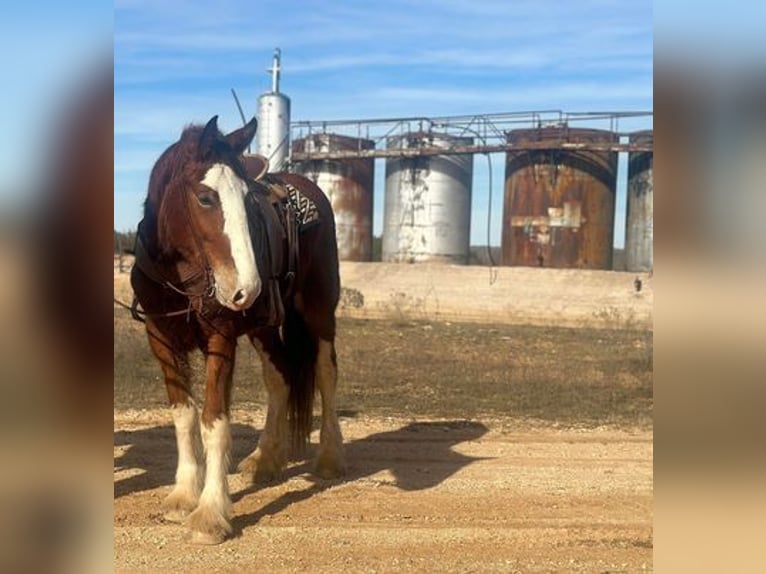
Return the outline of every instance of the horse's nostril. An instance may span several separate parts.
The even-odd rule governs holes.
[[[245,294],[244,290],[240,289],[235,293],[235,294],[233,298],[233,302],[238,303],[244,299],[245,298]]]

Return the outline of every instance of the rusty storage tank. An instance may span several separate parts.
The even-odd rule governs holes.
[[[543,145],[542,149],[511,151],[507,152],[502,237],[502,261],[504,265],[564,268],[612,269],[617,162],[618,154],[614,152],[564,150],[554,148],[557,142],[618,143],[617,135],[609,131],[562,126],[514,130],[507,133],[507,142],[513,144],[532,143]],[[551,142],[551,148],[544,148],[547,142]]]
[[[298,162],[292,167],[294,171],[307,177],[316,183],[329,198],[335,215],[336,235],[340,259],[347,261],[370,261],[372,257],[374,158],[337,160],[309,160]],[[373,150],[375,143],[371,140],[356,138],[335,134],[321,133],[308,136],[294,141],[292,148],[295,153],[326,152],[349,150]]]
[[[473,170],[473,155],[467,154],[391,158],[386,161],[386,174],[382,260],[392,262],[438,262],[466,264],[469,257],[471,195]],[[474,139],[427,132],[414,132],[405,135],[389,137],[387,144],[388,149],[402,149],[415,147],[446,148],[458,145],[472,145]]]
[[[626,267],[627,271],[647,271],[652,269],[653,265],[653,151],[631,152],[628,159],[627,206],[625,247]],[[644,143],[653,144],[653,130],[647,130],[631,134],[630,143]]]
[[[276,49],[273,57],[272,74],[272,91],[262,94],[258,99],[257,111],[258,127],[256,134],[256,151],[269,159],[269,172],[286,171],[287,165],[289,148],[290,100],[285,94],[279,92],[280,68],[281,51]]]

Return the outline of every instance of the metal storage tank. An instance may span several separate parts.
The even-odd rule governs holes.
[[[289,148],[290,99],[279,91],[280,59],[280,50],[276,49],[272,69],[272,87],[271,92],[263,94],[259,97],[257,111],[258,127],[256,135],[256,147],[258,153],[268,158],[270,162],[269,172],[286,171]]]
[[[504,265],[596,269],[612,269],[616,179],[618,154],[614,152],[577,151],[552,148],[548,149],[509,151],[506,157],[506,172],[502,235],[502,261]],[[571,142],[618,143],[617,135],[609,131],[567,127],[561,126],[514,130],[507,133],[507,141],[512,144],[531,142],[555,144],[562,141]]]
[[[382,260],[392,262],[422,262],[467,263],[469,257],[471,194],[473,170],[473,155],[428,156],[393,158],[386,160],[386,174]],[[472,145],[474,139],[427,132],[418,132],[388,138],[387,149],[422,147],[448,148],[457,145]]]
[[[329,198],[334,211],[339,258],[348,261],[370,261],[372,257],[373,213],[374,158],[362,159],[322,160],[301,161],[294,166],[293,170],[313,180]],[[346,150],[374,149],[374,141],[333,134],[324,133],[311,135],[297,140],[293,143],[293,151],[297,153],[326,152]]]
[[[626,267],[627,271],[647,271],[652,269],[653,265],[653,152],[633,152],[628,155],[627,209],[625,247]],[[631,134],[630,143],[653,143],[653,130],[647,130]]]

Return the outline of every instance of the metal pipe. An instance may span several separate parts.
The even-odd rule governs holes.
[[[281,68],[280,65],[281,56],[281,52],[280,48],[275,48],[273,59],[272,67],[266,70],[272,74],[272,84],[271,93],[279,93],[279,84]]]
[[[527,142],[481,145],[457,145],[449,148],[427,147],[359,150],[340,150],[329,152],[294,152],[293,157],[294,161],[313,160],[367,158],[421,157],[430,156],[495,153],[500,152],[528,150],[543,150],[558,149],[576,151],[626,152],[653,151],[653,143],[609,143],[587,142],[562,142]]]

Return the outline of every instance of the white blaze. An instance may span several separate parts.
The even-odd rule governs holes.
[[[224,222],[223,231],[230,241],[231,252],[237,275],[232,293],[222,294],[227,298],[231,298],[238,289],[244,290],[248,296],[248,305],[252,303],[260,292],[260,280],[251,243],[244,201],[248,188],[246,182],[239,178],[230,167],[224,164],[219,163],[213,165],[206,173],[201,183],[217,192],[220,200]]]

